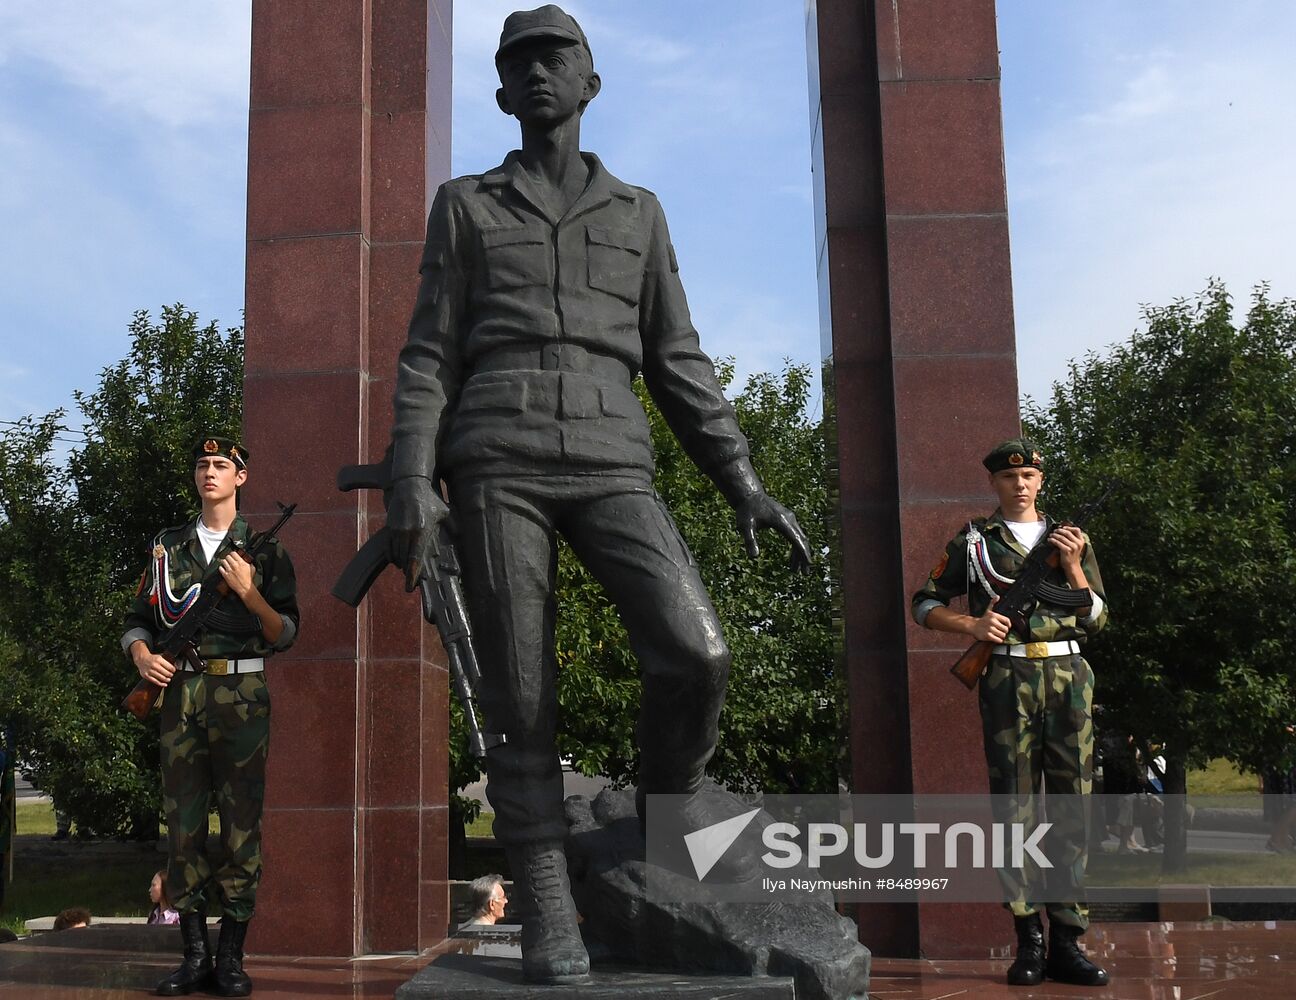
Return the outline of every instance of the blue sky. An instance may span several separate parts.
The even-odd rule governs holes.
[[[1277,295],[1296,295],[1296,201],[1289,190],[1296,153],[1296,5],[1283,0],[1145,0],[999,0],[999,25],[1020,380],[1023,391],[1040,397],[1074,357],[1127,337],[1137,327],[1139,305],[1192,295],[1216,274],[1244,304],[1254,283],[1268,280]],[[249,4],[246,0],[100,0],[92,17],[76,0],[9,0],[0,9],[0,207],[7,224],[0,244],[1,420],[70,404],[72,390],[93,388],[100,370],[124,355],[131,312],[178,301],[225,325],[239,322],[243,299]],[[702,343],[715,356],[733,355],[741,372],[778,368],[783,358],[815,364],[819,357],[802,1],[798,0],[586,0],[568,5],[589,34],[605,89],[584,118],[584,144],[625,180],[654,189],[665,206]],[[516,125],[494,108],[492,55],[502,17],[516,2],[460,2],[456,20],[454,171],[474,173],[495,164],[516,141]]]

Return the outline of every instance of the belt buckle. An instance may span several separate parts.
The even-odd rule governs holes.
[[[1038,659],[1045,658],[1049,655],[1047,642],[1030,642],[1025,644],[1025,650],[1027,658],[1034,659]]]
[[[231,664],[229,660],[224,658],[215,658],[206,661],[206,672],[211,675],[218,676],[222,676],[231,673]]]

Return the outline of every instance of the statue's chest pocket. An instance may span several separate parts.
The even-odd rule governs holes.
[[[612,295],[632,305],[637,305],[640,298],[643,277],[646,240],[639,234],[633,231],[591,225],[587,227],[588,286]]]
[[[486,284],[490,289],[503,289],[552,284],[553,253],[548,238],[546,227],[539,225],[505,225],[486,228],[480,231]]]

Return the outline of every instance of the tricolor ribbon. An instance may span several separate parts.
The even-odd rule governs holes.
[[[156,604],[161,622],[165,627],[173,627],[197,599],[201,591],[201,582],[194,583],[179,597],[171,589],[169,578],[169,554],[160,541],[154,546],[156,552],[151,602]]]

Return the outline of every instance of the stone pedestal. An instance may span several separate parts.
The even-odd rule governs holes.
[[[255,464],[242,506],[256,525],[269,520],[276,498],[300,504],[283,537],[297,570],[303,626],[298,644],[270,666],[273,718],[264,827],[264,878],[247,946],[254,953],[338,956],[415,949],[442,941],[447,930],[447,678],[435,630],[422,626],[417,601],[403,593],[394,574],[380,582],[357,613],[328,594],[341,568],[382,518],[381,502],[365,493],[340,494],[333,483],[339,465],[379,459],[388,436],[395,362],[416,292],[418,263],[431,194],[449,172],[451,33],[449,0],[257,0],[253,2],[247,242],[245,436]]]
[[[808,8],[809,66],[825,395],[836,426],[844,667],[849,688],[852,789],[860,793],[983,792],[987,789],[976,699],[947,673],[961,646],[956,639],[909,624],[908,602],[961,522],[994,506],[979,459],[992,444],[1019,431],[994,1],[812,0]],[[1011,938],[1010,918],[995,905],[875,904],[856,908],[861,938],[878,955],[983,956]]]
[[[396,991],[396,1000],[439,1000],[450,997],[460,1000],[713,1000],[718,997],[739,1000],[795,1000],[794,981],[790,978],[755,978],[744,976],[683,976],[637,970],[601,968],[593,971],[588,982],[570,986],[538,986],[526,984],[522,979],[520,958],[473,955],[448,955],[434,961]]]

